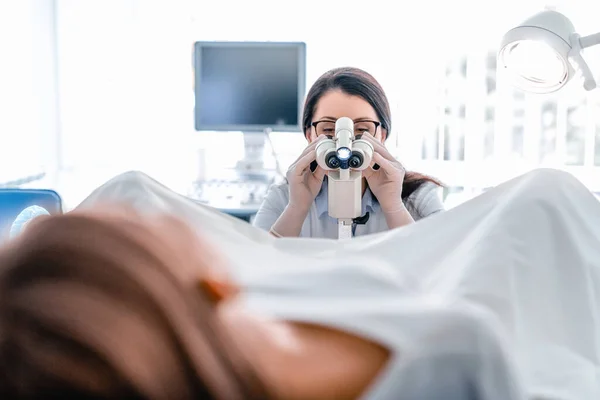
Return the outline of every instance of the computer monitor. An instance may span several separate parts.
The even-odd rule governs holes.
[[[306,45],[302,42],[252,42],[200,41],[194,45],[195,105],[195,130],[200,131],[243,131],[245,156],[238,164],[238,172],[254,175],[264,173],[263,160],[265,140],[270,131],[287,132],[302,132],[302,110],[306,87]]]
[[[227,131],[262,132],[266,130],[281,131],[302,131],[301,122],[302,107],[305,94],[306,48],[305,42],[195,42],[195,128],[199,131]]]

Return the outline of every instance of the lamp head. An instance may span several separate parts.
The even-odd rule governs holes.
[[[570,20],[562,14],[551,10],[547,10],[534,15],[506,33],[503,37],[498,55],[498,66],[507,72],[514,85],[523,90],[536,93],[549,93],[559,90],[572,78],[575,72],[570,60],[573,54],[573,46],[579,55],[579,44],[574,27]]]

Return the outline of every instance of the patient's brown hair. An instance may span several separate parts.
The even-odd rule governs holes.
[[[180,263],[193,262],[176,253],[148,228],[136,221],[95,217],[88,215],[67,214],[35,220],[22,236],[0,251],[0,398],[25,399],[64,397],[95,399],[121,398],[136,399],[267,399],[265,390],[249,365],[233,347],[216,319],[212,303],[190,284],[189,288],[171,272]]]

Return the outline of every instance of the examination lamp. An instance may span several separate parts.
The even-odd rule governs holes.
[[[582,37],[575,32],[574,26],[569,19],[562,14],[552,10],[547,10],[536,14],[508,32],[503,37],[498,55],[498,66],[506,72],[514,85],[522,90],[541,94],[554,92],[562,88],[578,71],[583,79],[583,87],[588,91],[596,88],[596,82],[587,63],[582,56],[583,49],[600,43],[600,33]]]

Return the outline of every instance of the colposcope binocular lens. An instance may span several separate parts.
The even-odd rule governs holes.
[[[341,147],[335,152],[331,152],[327,157],[325,161],[328,167],[334,169],[340,168],[341,169],[356,168],[360,168],[363,163],[363,156],[359,152],[353,151],[346,147]]]
[[[340,161],[336,154],[336,153],[333,152],[329,154],[326,159],[326,164],[329,168],[336,169],[340,167]]]
[[[365,140],[355,139],[351,141],[344,139],[344,145],[341,145],[340,141],[327,138],[316,145],[316,163],[326,170],[336,170],[340,169],[345,170],[352,169],[360,171],[368,167],[371,163],[373,151],[373,146]]]

